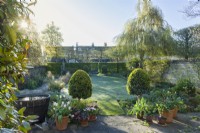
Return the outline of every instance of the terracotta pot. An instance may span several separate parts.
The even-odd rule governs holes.
[[[80,122],[82,127],[87,127],[88,125],[88,119],[84,120],[81,120]]]
[[[166,124],[166,118],[162,116],[159,116],[158,119],[158,124],[161,124],[162,125]]]
[[[168,123],[172,123],[173,122],[173,118],[174,110],[169,110],[171,111],[166,111],[162,113],[162,117],[163,115],[166,119],[167,124]]]
[[[59,130],[65,130],[67,128],[69,119],[67,116],[65,116],[63,117],[61,122],[58,121],[58,119],[56,119],[56,128]]]
[[[89,117],[89,121],[96,121],[97,118],[96,115],[90,115]]]
[[[178,109],[177,106],[174,110],[173,117],[174,118],[178,117],[177,116]]]
[[[150,116],[146,116],[146,120],[148,123],[152,123],[153,121],[153,116],[149,115]]]

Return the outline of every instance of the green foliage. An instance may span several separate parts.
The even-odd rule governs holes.
[[[133,60],[127,62],[126,65],[127,69],[132,71],[134,69],[139,67],[139,59],[135,58],[131,59]]]
[[[59,122],[63,122],[62,121],[63,116],[69,116],[71,112],[71,98],[63,94],[59,94],[61,95],[55,95],[53,100],[51,100],[51,102],[49,110],[49,114],[53,115],[51,116],[54,117],[56,120],[57,118]]]
[[[7,128],[14,130],[14,132],[26,132],[30,130],[30,126],[28,122],[28,116],[27,118],[23,116],[23,111],[17,111],[14,107],[14,102],[16,99],[15,93],[17,89],[17,83],[21,80],[23,80],[23,75],[26,71],[26,65],[27,59],[26,57],[28,48],[29,48],[30,41],[24,36],[22,31],[20,31],[18,20],[28,19],[31,12],[31,10],[27,8],[29,4],[35,3],[35,1],[29,2],[25,1],[11,0],[2,0],[0,3],[0,32],[1,36],[0,43],[0,115],[0,129],[4,128],[9,129]]]
[[[66,70],[73,74],[73,73],[79,69],[85,70],[83,69],[85,69],[87,65],[89,72],[97,72],[101,73],[102,69],[102,66],[107,66],[107,72],[110,73],[117,73],[117,65],[118,67],[119,73],[127,73],[127,71],[126,64],[124,63],[66,63],[65,66],[66,66]],[[52,72],[55,75],[60,75],[61,71],[61,69],[62,63],[55,63],[51,62],[47,64],[47,70]],[[84,67],[85,65],[85,68]]]
[[[135,96],[134,98],[123,100],[119,100],[119,104],[121,108],[125,111],[126,114],[128,114],[129,110],[131,110],[135,103],[136,103],[137,99]]]
[[[64,88],[65,84],[66,83],[56,80],[52,80],[51,82],[50,80],[49,86],[49,90],[52,91],[58,91],[58,92],[62,89]]]
[[[167,68],[169,68],[170,62],[169,60],[146,60],[144,63],[144,68],[145,70],[149,75],[152,82],[158,82],[162,81],[162,77]]]
[[[23,31],[27,36],[28,34],[28,36],[31,41],[30,47],[28,51],[28,56],[27,54],[29,61],[30,65],[34,66],[38,66],[44,64],[44,60],[42,56],[42,51],[41,47],[44,46],[43,42],[40,35],[37,31],[36,27],[33,23],[29,23],[28,27],[25,27],[27,28]]]
[[[138,1],[137,10],[137,17],[131,20],[125,25],[125,29],[123,33],[118,36],[117,41],[119,42],[117,42],[119,46],[123,46],[124,51],[126,51],[127,55],[134,53],[136,57],[139,57],[140,61],[140,66],[142,69],[143,65],[143,62],[146,57],[150,57],[149,58],[161,55],[165,55],[170,54],[172,50],[173,40],[172,36],[171,35],[172,31],[170,26],[166,23],[164,21],[162,15],[161,10],[153,6],[150,0],[140,0]]]
[[[104,74],[107,74],[108,73],[107,66],[105,65],[103,65],[101,69],[103,69],[100,71]]]
[[[137,95],[141,95],[150,91],[150,80],[149,76],[145,73],[145,71],[140,68],[136,68],[138,69],[134,69],[129,76],[128,79],[126,87],[128,94],[132,94],[133,96],[133,94]]]
[[[182,79],[178,81],[176,86],[175,87],[176,92],[180,95],[182,96],[191,97],[195,96],[196,90],[195,86],[194,85],[190,79]]]
[[[59,32],[59,27],[55,26],[54,23],[54,22],[49,23],[51,24],[47,24],[46,28],[42,31],[43,37],[44,42],[45,40],[46,45],[54,46],[58,45],[62,45],[61,44],[63,41],[62,35],[60,31]]]
[[[196,57],[197,57],[199,53],[199,44],[196,42],[198,42],[200,38],[199,37],[200,26],[198,25],[194,25],[196,26],[192,26],[181,29],[176,32],[175,33],[175,37],[177,42],[176,45],[176,52],[175,54],[185,58],[187,61],[189,58]]]
[[[61,71],[61,67],[62,63],[48,63],[47,65],[47,69],[49,72],[50,70],[52,74],[55,75],[60,75]]]
[[[197,96],[188,98],[188,101],[186,101],[186,104],[189,111],[198,111],[200,108],[199,104],[200,106],[200,95],[195,95]]]
[[[88,65],[84,65],[83,68],[83,70],[87,72],[88,74],[90,71],[90,67]]]
[[[18,85],[20,90],[27,89],[31,90],[36,89],[42,85],[43,85],[44,81],[44,77],[43,77],[40,75],[36,76],[38,77],[32,77],[25,79],[25,82],[23,83],[21,83]]]
[[[92,85],[90,77],[85,71],[81,70],[77,70],[72,76],[70,79],[69,83],[69,87],[68,90],[70,95],[74,98],[76,98],[81,99],[81,98],[85,99],[91,97],[92,93]]]
[[[157,109],[160,114],[165,111],[167,111],[171,110],[175,108],[179,108],[179,109],[183,107],[184,105],[184,103],[180,96],[178,96],[176,92],[171,89],[155,89],[151,91],[149,96],[148,99],[153,103],[155,103]]]

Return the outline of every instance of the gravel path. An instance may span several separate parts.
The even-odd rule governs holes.
[[[139,120],[134,117],[126,116],[99,116],[96,122],[90,122],[88,127],[82,127],[78,125],[70,124],[67,129],[63,131],[59,131],[54,128],[56,127],[54,127],[47,131],[43,131],[38,128],[34,126],[33,127],[32,131],[29,133],[44,133],[42,132],[51,133],[186,133],[184,132],[191,133],[200,133],[200,113],[189,113],[185,114],[178,114],[178,115],[177,119],[173,121],[173,123],[167,125],[161,126],[163,125],[158,125],[156,121],[149,126],[147,126],[143,125],[144,121]],[[198,119],[195,119],[194,121],[194,117]]]

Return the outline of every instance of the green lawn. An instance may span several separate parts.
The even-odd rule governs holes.
[[[90,99],[97,101],[98,101],[98,106],[100,107],[102,116],[103,115],[120,115],[124,114],[124,112],[119,105],[117,101],[117,99],[126,99],[130,97],[127,93],[125,88],[126,84],[126,80],[122,78],[106,76],[91,76],[93,88],[92,96]]]

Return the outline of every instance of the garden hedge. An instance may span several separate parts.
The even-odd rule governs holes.
[[[102,72],[102,66],[106,66],[107,68],[107,73],[117,73],[117,66],[118,68],[119,73],[125,73],[127,72],[126,63],[65,63],[65,70],[66,72],[70,71],[68,72],[73,73],[77,70],[80,69],[87,71],[89,73],[95,73]],[[51,62],[47,64],[47,70],[52,72],[55,75],[60,75],[61,73],[61,69],[62,63],[59,63]],[[101,70],[98,70],[99,69]]]

